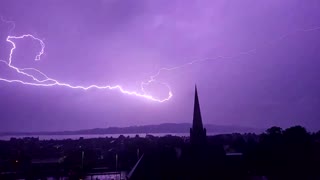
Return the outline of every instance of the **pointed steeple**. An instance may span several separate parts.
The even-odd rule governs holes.
[[[202,130],[203,128],[203,126],[201,114],[199,101],[198,96],[197,90],[197,86],[195,86],[195,93],[194,106],[193,123],[193,129],[196,130]]]
[[[197,88],[195,85],[195,93],[194,108],[193,121],[192,128],[190,128],[190,140],[192,145],[194,145],[194,147],[200,147],[206,144],[206,129],[204,128],[203,127],[202,119],[200,109],[199,99],[198,98]]]

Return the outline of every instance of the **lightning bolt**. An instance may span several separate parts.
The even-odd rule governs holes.
[[[37,69],[33,68],[20,68],[13,65],[12,62],[13,54],[16,47],[14,40],[27,38],[31,38],[33,40],[38,41],[41,46],[41,51],[35,56],[35,61],[39,61],[44,52],[45,47],[45,43],[40,39],[30,34],[26,34],[19,36],[7,36],[6,41],[12,45],[10,52],[8,61],[0,60],[0,61],[15,71],[19,74],[32,79],[32,82],[26,81],[19,79],[6,79],[0,77],[0,81],[11,83],[18,83],[26,85],[47,87],[56,86],[61,86],[76,89],[89,90],[89,89],[112,90],[117,90],[124,94],[131,95],[138,97],[144,98],[149,100],[161,103],[170,100],[173,96],[173,94],[170,87],[167,83],[156,80],[159,75],[164,71],[172,71],[176,70],[198,63],[222,59],[233,59],[238,58],[242,56],[249,55],[257,51],[259,48],[254,48],[247,51],[241,52],[233,56],[219,56],[212,58],[208,58],[204,59],[194,60],[178,66],[161,68],[153,75],[151,75],[147,81],[142,81],[140,85],[141,93],[134,91],[125,90],[122,86],[118,85],[110,86],[112,85],[103,85],[105,86],[93,85],[86,86],[67,84],[69,83],[59,82],[58,80],[51,78],[44,73]],[[160,99],[153,96],[145,92],[145,87],[152,83],[156,83],[155,82],[163,85],[168,89],[168,93],[167,97]],[[279,37],[279,38],[272,41],[266,42],[260,48],[274,44],[283,39],[294,34],[301,32],[308,32],[313,31],[320,30],[320,26],[308,29],[296,29],[296,30]],[[10,23],[11,27],[9,30],[10,34],[14,30],[15,24],[13,21],[6,21],[1,16],[1,20],[6,23]],[[41,75],[43,79],[40,79],[29,73],[27,73],[31,71]]]
[[[305,29],[297,29],[283,35],[276,39],[262,43],[262,44],[259,48],[255,48],[245,51],[240,52],[235,55],[231,56],[218,56],[211,58],[207,58],[190,61],[181,65],[170,67],[168,67],[160,68],[154,75],[150,76],[150,78],[148,82],[154,81],[162,72],[167,71],[171,71],[180,69],[191,65],[200,63],[204,62],[209,61],[224,59],[234,59],[239,58],[243,56],[250,55],[256,52],[260,49],[267,48],[265,47],[271,46],[288,37],[294,35],[298,33],[305,32],[317,31],[320,30],[320,26],[316,26],[316,27]]]
[[[125,90],[122,86],[118,85],[110,86],[112,85],[103,85],[105,86],[93,85],[86,86],[67,84],[69,83],[59,82],[58,80],[51,78],[44,73],[37,69],[33,68],[20,68],[13,65],[13,58],[14,50],[17,48],[14,40],[27,38],[31,38],[33,40],[38,41],[41,46],[41,50],[36,56],[34,60],[37,61],[41,60],[41,56],[43,55],[45,47],[45,43],[40,39],[30,34],[26,34],[19,36],[7,36],[6,41],[12,45],[10,52],[8,61],[0,60],[0,61],[15,71],[19,74],[32,79],[32,82],[24,81],[20,79],[6,79],[0,77],[0,81],[11,83],[18,83],[26,85],[39,86],[45,87],[58,86],[62,86],[74,89],[78,89],[87,90],[91,89],[112,90],[117,90],[124,94],[140,97],[157,102],[163,102],[167,101],[172,98],[173,94],[169,85],[165,83],[154,80],[150,80],[147,82],[142,82],[141,87],[142,93],[134,91]],[[147,94],[144,87],[149,84],[154,82],[160,83],[168,88],[168,96],[162,99],[156,98],[149,94]],[[12,24],[12,26],[9,31],[12,32],[15,26],[14,22],[4,20],[1,16],[1,19],[3,22]],[[27,71],[37,72],[36,73],[41,75],[44,78],[41,80]]]

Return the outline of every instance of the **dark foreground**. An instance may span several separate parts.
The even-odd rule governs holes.
[[[206,144],[202,146],[191,146],[189,137],[182,137],[172,136],[158,137],[148,136],[144,138],[137,137],[129,138],[122,136],[115,138],[103,138],[71,140],[40,140],[35,138],[13,139],[9,141],[0,141],[0,179],[46,179],[50,177],[57,179],[64,177],[66,179],[94,178],[107,179],[135,179],[139,180],[148,179],[152,180],[173,179],[278,179],[320,179],[320,133],[308,133],[303,127],[297,126],[285,130],[275,127],[269,129],[261,135],[249,134],[232,134],[211,136],[207,137]]]

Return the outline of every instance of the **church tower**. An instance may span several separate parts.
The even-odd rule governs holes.
[[[195,95],[194,106],[193,121],[192,128],[190,128],[190,140],[192,145],[195,146],[200,146],[205,145],[206,141],[206,130],[207,129],[203,128],[202,118],[201,115],[199,102],[197,90],[197,87],[195,87]]]

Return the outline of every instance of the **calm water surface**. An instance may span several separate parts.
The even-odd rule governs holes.
[[[16,138],[33,137],[38,138],[41,140],[48,140],[53,139],[53,140],[72,139],[78,139],[81,137],[85,138],[83,139],[97,138],[101,138],[110,137],[117,138],[122,134],[95,134],[91,135],[29,135],[7,136],[0,136],[0,140],[10,140],[10,138]],[[147,135],[151,135],[161,137],[168,135],[178,136],[182,137],[183,136],[189,136],[189,133],[174,133],[170,134],[166,133],[155,133],[151,134],[123,134],[126,138],[127,136],[131,137],[135,137],[137,135],[141,136],[139,137],[144,137]]]

